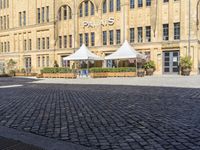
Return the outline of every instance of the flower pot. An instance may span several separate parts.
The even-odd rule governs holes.
[[[189,76],[190,75],[191,69],[187,68],[182,68],[181,71],[181,75],[185,76]]]
[[[145,73],[146,72],[142,69],[137,71],[137,76],[140,77],[144,77]]]
[[[154,72],[154,69],[152,68],[148,68],[150,69],[146,69],[146,75],[148,76],[152,76]]]

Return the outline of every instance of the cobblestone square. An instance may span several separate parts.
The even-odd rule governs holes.
[[[114,85],[78,85],[38,84],[28,83],[27,79],[7,79],[7,83],[14,81],[24,86],[13,88],[0,89],[0,125],[35,134],[73,143],[94,149],[103,150],[135,150],[143,149],[147,150],[154,149],[160,150],[165,149],[188,149],[200,150],[200,90],[191,88],[174,88],[162,87]],[[3,77],[0,82],[3,86]]]

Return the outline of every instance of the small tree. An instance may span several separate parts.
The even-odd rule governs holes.
[[[15,68],[14,68],[17,63],[18,62],[16,62],[12,59],[10,59],[7,64],[7,68],[10,74],[14,75],[15,73]]]

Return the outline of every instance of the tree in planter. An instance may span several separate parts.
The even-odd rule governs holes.
[[[183,57],[181,57],[180,64],[181,71],[181,75],[188,76],[189,76],[192,68],[192,64],[193,65],[191,57],[187,56]]]
[[[7,64],[7,68],[9,72],[9,74],[14,76],[15,74],[15,68],[14,68],[17,63],[12,59],[10,59]]]
[[[59,67],[59,66],[56,60],[54,62],[54,67],[57,67],[55,68]]]
[[[149,61],[144,64],[144,68],[146,71],[146,75],[151,75],[149,76],[153,75],[153,73],[155,70],[155,65],[154,61],[151,60]]]

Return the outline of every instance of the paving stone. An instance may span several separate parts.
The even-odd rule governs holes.
[[[15,82],[25,85],[21,87],[0,90],[0,125],[36,134],[90,147],[93,149],[107,150],[152,149],[200,149],[200,99],[199,101],[200,90],[198,89],[151,87],[133,86],[83,85],[30,84],[26,82],[32,81],[28,79],[5,79],[9,84]],[[0,79],[0,85],[7,83],[2,80]]]

